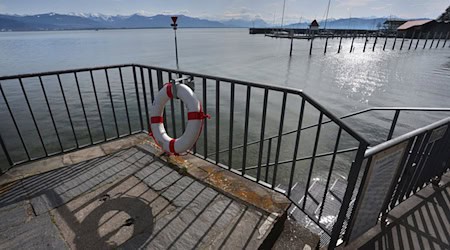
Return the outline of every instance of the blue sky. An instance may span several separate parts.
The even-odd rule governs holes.
[[[100,13],[110,15],[127,15],[135,13],[150,15],[162,13],[167,14],[183,14],[191,16],[218,20],[236,18],[253,19],[259,17],[271,23],[275,16],[276,22],[280,22],[282,10],[283,0],[0,0],[0,13],[17,14],[32,14],[52,12],[61,13]],[[445,10],[450,4],[450,0],[331,0],[331,5],[329,17],[336,18],[382,16],[388,16],[392,15],[405,18],[411,18],[424,17],[435,18]],[[285,23],[299,22],[300,18],[309,20],[324,18],[328,0],[286,0]]]

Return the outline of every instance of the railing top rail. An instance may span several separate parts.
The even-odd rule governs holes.
[[[446,108],[426,107],[370,107],[372,108],[368,108],[357,111],[340,117],[341,119],[350,117],[364,113],[366,113],[372,111],[398,111],[396,110],[403,111],[421,111],[442,112],[450,112],[450,108]]]
[[[0,77],[0,81],[16,79],[62,74],[108,69],[124,67],[131,67],[133,66],[176,73],[190,75],[196,77],[211,79],[254,87],[299,95],[309,103],[346,131],[348,133],[360,142],[368,143],[366,139],[354,130],[338,117],[333,114],[329,111],[327,109],[301,90],[293,88],[276,86],[239,80],[228,78],[209,75],[171,69],[139,64],[120,64],[118,65],[114,65],[94,67],[82,68],[67,70],[52,71],[37,73],[13,75]]]
[[[166,71],[174,73],[189,75],[196,77],[211,79],[238,84],[259,88],[289,93],[298,95],[305,99],[309,103],[342,128],[348,133],[356,139],[361,142],[368,144],[367,140],[357,132],[351,128],[343,121],[333,114],[307,94],[300,90],[295,88],[275,86],[267,84],[257,83],[245,81],[222,77],[215,76],[196,73],[165,68],[161,67],[157,67],[138,64],[134,64],[137,66],[151,69],[156,70]]]
[[[7,80],[17,79],[22,78],[29,78],[33,77],[44,76],[62,74],[67,74],[77,72],[81,72],[99,70],[109,69],[114,68],[127,67],[136,66],[133,64],[121,64],[117,65],[113,65],[103,66],[94,67],[80,68],[65,70],[51,71],[35,73],[23,74],[4,76],[0,76],[0,81]]]
[[[412,138],[427,131],[437,128],[448,123],[450,123],[450,117],[448,117],[441,120],[415,130],[395,138],[385,142],[377,145],[366,150],[365,154],[365,158],[367,158],[377,153],[396,145]]]

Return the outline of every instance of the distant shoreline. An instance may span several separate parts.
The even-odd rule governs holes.
[[[156,29],[167,29],[172,30],[172,28],[170,27],[142,27],[138,28],[92,28],[72,29],[56,29],[36,30],[0,30],[0,33],[15,32],[36,32],[55,31],[90,31],[111,30],[135,30]],[[251,27],[182,27],[177,29],[183,29],[248,29]]]

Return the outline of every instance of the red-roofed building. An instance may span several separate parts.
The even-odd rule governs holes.
[[[413,35],[417,38],[420,33],[422,38],[431,38],[435,36],[440,36],[441,32],[445,37],[450,30],[450,23],[446,22],[438,22],[434,20],[411,20],[413,21],[408,21],[403,24],[396,29],[401,34],[405,34],[406,37],[412,37]]]

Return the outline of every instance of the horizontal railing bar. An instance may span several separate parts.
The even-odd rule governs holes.
[[[365,151],[365,158],[367,158],[373,155],[386,149],[396,145],[412,138],[427,131],[434,129],[446,124],[450,123],[450,117],[441,120],[415,130],[385,142],[375,146]]]
[[[0,80],[10,80],[20,78],[28,78],[42,76],[46,76],[60,74],[69,74],[81,72],[109,69],[117,68],[130,67],[134,65],[135,64],[122,64],[118,65],[114,65],[102,66],[86,68],[80,68],[67,70],[51,71],[36,73],[22,74],[16,75],[4,76],[0,77]]]
[[[450,112],[450,108],[436,108],[432,107],[428,108],[412,107],[372,107],[374,108],[369,108],[365,109],[352,113],[339,117],[339,119],[343,119],[347,118],[364,113],[366,113],[372,111],[394,111],[398,110],[403,111],[420,111],[443,112]],[[301,128],[301,130],[304,130],[316,127],[320,124],[314,124]],[[281,135],[283,136],[288,135],[296,132],[298,130],[291,130],[289,131],[285,132]],[[264,141],[277,138],[279,136],[277,135],[272,135],[274,136],[266,137]],[[248,146],[256,144],[260,142],[260,139],[255,141],[250,142],[246,145]],[[321,125],[327,124],[333,122],[333,120],[327,120],[323,122],[322,121]],[[233,147],[232,150],[239,149],[243,147],[243,145],[240,145]],[[219,153],[223,153],[229,151],[229,149],[224,149],[220,151],[219,152]],[[207,155],[210,156],[212,155]]]
[[[316,108],[320,111],[326,116],[332,120],[344,130],[352,136],[359,141],[367,143],[367,140],[362,136],[348,126],[345,122],[341,120],[330,112],[324,107],[308,95],[301,90],[293,88],[277,86],[266,84],[256,83],[233,79],[221,77],[207,75],[189,72],[169,69],[165,68],[149,66],[135,64],[135,66],[164,71],[181,74],[190,75],[196,77],[222,81],[222,82],[226,82],[244,85],[263,89],[267,89],[280,92],[299,95],[304,98],[310,104]]]
[[[349,152],[355,151],[359,148],[357,147],[353,147],[351,148],[345,149],[337,151],[336,150],[336,154],[348,153]],[[334,152],[328,152],[324,153],[318,154],[314,157],[317,158],[322,157],[329,156],[334,154]],[[306,157],[296,158],[295,161],[299,161],[308,160],[313,158],[313,156],[308,156]],[[291,163],[295,160],[287,160],[283,161],[280,161],[279,164],[282,164]],[[274,161],[273,163],[265,164],[266,165],[261,165],[261,167],[269,167],[275,165]],[[259,166],[253,166],[246,168],[246,170],[250,170],[255,169]]]

